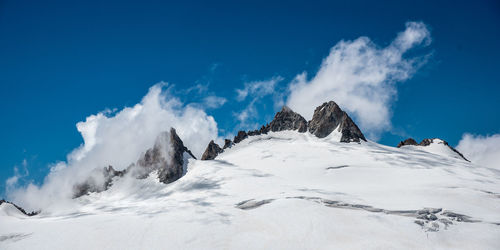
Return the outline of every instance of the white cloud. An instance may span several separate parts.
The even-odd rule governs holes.
[[[255,99],[259,99],[274,92],[276,84],[284,79],[280,76],[276,76],[268,80],[262,81],[258,81],[248,82],[244,84],[244,88],[242,89],[236,89],[237,95],[236,99],[238,100],[236,101],[241,101],[245,100],[249,95]]]
[[[139,158],[148,148],[152,147],[158,134],[163,131],[167,131],[172,127],[176,128],[178,134],[188,148],[198,157],[202,154],[206,146],[211,139],[217,138],[217,125],[212,116],[208,116],[203,110],[191,105],[184,105],[176,98],[172,96],[166,84],[162,83],[152,86],[140,103],[132,107],[127,107],[118,112],[114,113],[107,111],[88,116],[86,120],[77,124],[77,128],[83,138],[83,144],[68,155],[66,161],[55,164],[41,186],[32,184],[13,190],[7,194],[10,199],[28,209],[34,209],[47,207],[55,201],[67,200],[71,197],[74,184],[87,178],[95,168],[101,168],[111,165],[116,169],[125,169],[132,163],[136,162]]]
[[[390,129],[391,107],[397,94],[395,83],[409,79],[423,62],[424,57],[404,58],[405,52],[419,45],[427,45],[431,42],[430,34],[425,24],[418,22],[408,22],[404,31],[398,34],[394,41],[385,48],[381,48],[376,45],[367,37],[361,37],[353,41],[341,41],[332,48],[329,55],[324,59],[316,75],[308,81],[306,73],[298,74],[290,84],[289,88],[290,94],[287,99],[287,105],[307,119],[311,119],[315,107],[327,101],[334,100],[347,112],[353,115],[359,126],[372,139],[376,139],[381,132]]]
[[[29,174],[29,172],[27,166],[27,160],[25,159],[22,160],[21,167],[22,167],[21,172],[18,167],[19,166],[14,166],[13,171],[14,169],[14,175],[7,179],[6,182],[6,191],[9,191],[14,190],[20,179],[28,176]]]
[[[500,134],[496,134],[489,136],[474,135],[467,133],[465,133],[456,148],[468,159],[472,162],[479,165],[500,170]]]
[[[212,109],[218,108],[224,105],[227,101],[227,99],[226,98],[213,95],[212,95],[205,97],[203,100],[203,105],[207,108],[214,108]]]

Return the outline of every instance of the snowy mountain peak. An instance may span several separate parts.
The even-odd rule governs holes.
[[[11,202],[3,200],[0,200],[0,216],[10,216],[19,218],[23,218],[28,216],[32,216],[38,214],[38,212],[32,212],[28,213],[22,208]]]
[[[400,142],[397,146],[398,148],[405,147],[415,147],[416,149],[420,149],[436,154],[462,159],[469,162],[460,152],[451,146],[444,140],[437,138],[428,138],[424,139],[418,144],[413,138],[409,138]]]
[[[171,127],[170,131],[164,131],[157,136],[154,146],[146,151],[142,157],[136,163],[121,171],[117,171],[111,166],[101,169],[97,168],[93,170],[88,178],[84,181],[73,186],[73,199],[93,192],[101,192],[106,190],[112,185],[114,177],[122,177],[127,174],[136,179],[143,179],[147,177],[153,172],[157,173],[159,181],[166,184],[177,180],[185,174],[186,164],[186,158],[196,158],[187,147],[184,146],[183,142],[177,134],[175,129]]]
[[[360,140],[366,141],[365,137],[358,127],[347,114],[346,112],[342,111],[335,102],[331,101],[323,104],[315,109],[314,115],[312,120],[308,122],[299,114],[295,112],[287,106],[283,106],[281,110],[275,114],[274,118],[269,124],[263,125],[260,129],[251,131],[239,131],[233,140],[225,139],[225,144],[222,148],[212,140],[207,147],[201,159],[202,160],[213,160],[227,148],[244,140],[250,136],[262,135],[271,132],[287,131],[289,130],[304,133],[308,131],[320,138],[323,138],[331,134],[336,128],[340,135],[334,137],[341,142],[360,142]]]
[[[324,103],[320,106],[315,109],[312,120],[308,122],[309,132],[315,135],[320,138],[323,138],[327,136],[336,129],[341,133],[341,142],[360,142],[360,140],[366,141],[365,137],[358,127],[352,120],[347,113],[342,110],[335,102],[332,101]]]

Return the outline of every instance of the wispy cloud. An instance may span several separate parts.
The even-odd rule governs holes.
[[[7,179],[6,182],[6,191],[10,192],[11,191],[15,189],[18,184],[19,180],[29,175],[29,172],[27,166],[27,160],[25,159],[24,158],[19,169],[19,167],[18,166],[14,166],[13,171],[14,169],[14,175]]]
[[[472,135],[474,134],[465,133],[456,148],[468,159],[474,163],[482,166],[496,169],[500,171],[500,134],[495,134],[490,136]]]
[[[314,108],[324,102],[333,100],[354,117],[364,132],[365,130],[371,139],[377,139],[380,133],[391,128],[391,107],[397,94],[395,83],[409,79],[426,60],[426,56],[406,58],[402,56],[409,50],[415,47],[428,45],[431,41],[430,33],[425,24],[420,22],[408,22],[404,31],[399,33],[395,39],[386,48],[380,48],[367,37],[361,37],[353,41],[341,41],[331,48],[330,53],[323,61],[319,70],[312,78],[308,79],[307,74],[303,73],[296,76],[289,86],[290,93],[287,99],[287,105],[301,114],[307,119],[311,119]]]
[[[248,103],[244,109],[234,114],[237,119],[239,123],[237,127],[241,129],[250,129],[255,127],[259,124],[254,121],[259,115],[257,111],[256,105],[260,103],[263,98],[270,95],[275,96],[278,94],[275,90],[277,84],[283,80],[284,78],[280,76],[275,76],[270,79],[262,81],[258,81],[246,82],[243,89],[236,89],[237,94],[236,99],[239,103],[249,99]]]
[[[274,93],[275,87],[277,83],[284,79],[280,76],[276,76],[268,80],[260,81],[247,82],[244,84],[244,88],[240,89],[236,89],[237,94],[236,101],[243,101],[249,96],[254,99],[259,99],[267,95]]]
[[[203,99],[203,103],[206,108],[212,108],[212,109],[221,107],[222,106],[227,102],[227,100],[226,98],[213,95],[211,95],[204,98]]]

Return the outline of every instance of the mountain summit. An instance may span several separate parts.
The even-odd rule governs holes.
[[[319,138],[323,138],[329,135],[333,132],[339,132],[339,141],[347,143],[354,142],[366,141],[364,135],[347,113],[342,110],[335,102],[331,101],[323,104],[315,109],[313,117],[311,121],[307,122],[306,119],[285,105],[280,111],[275,114],[274,118],[270,123],[263,126],[258,130],[250,131],[239,131],[233,140],[226,139],[223,149],[213,141],[209,143],[201,159],[204,160],[212,160],[219,154],[232,145],[240,142],[250,136],[265,134],[269,132],[275,132],[293,130],[302,133],[309,132]]]
[[[331,101],[324,103],[320,106],[315,109],[312,120],[308,124],[309,128],[309,132],[315,135],[320,138],[328,136],[332,131],[336,130],[341,133],[341,137],[340,142],[360,142],[360,140],[366,141],[365,137],[358,127],[348,115],[345,111],[341,110],[341,109],[335,102]]]

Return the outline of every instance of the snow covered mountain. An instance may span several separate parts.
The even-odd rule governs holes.
[[[335,103],[329,102],[317,108],[312,121],[307,122],[298,114],[287,108],[280,111],[272,122],[259,130],[239,133],[232,141],[227,140],[223,148],[212,142],[207,148],[205,160],[196,160],[183,145],[170,142],[171,148],[162,146],[161,140],[125,173],[112,175],[110,184],[99,190],[90,189],[71,201],[46,207],[38,215],[28,216],[10,203],[0,203],[0,249],[270,249],[500,249],[500,172],[473,164],[462,158],[442,140],[434,139],[426,146],[407,145],[396,147],[385,146],[366,140],[356,124]],[[183,177],[166,180],[164,170],[176,166],[172,173],[182,168]],[[135,168],[146,170],[147,174],[140,178],[132,173]]]

